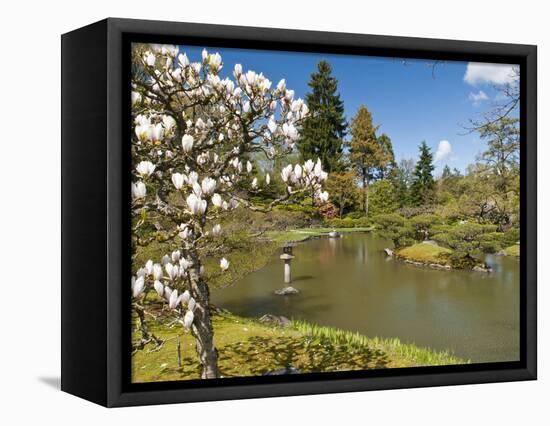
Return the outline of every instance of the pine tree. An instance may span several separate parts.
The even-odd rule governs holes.
[[[411,188],[411,198],[414,205],[419,206],[424,204],[428,204],[433,201],[434,195],[435,182],[433,176],[434,165],[433,164],[433,156],[430,149],[424,141],[423,141],[419,147],[420,155],[413,174],[414,178]]]
[[[337,79],[331,75],[332,71],[331,65],[323,60],[318,63],[318,71],[312,74],[310,82],[311,93],[306,94],[306,101],[310,111],[309,116],[304,121],[301,133],[301,137],[297,145],[303,160],[320,158],[325,171],[329,172],[339,171],[344,168],[342,159],[345,133],[347,125],[344,114],[344,105],[337,91]]]
[[[351,129],[352,137],[350,144],[350,157],[352,165],[356,169],[362,185],[363,191],[363,203],[365,214],[368,217],[369,209],[369,185],[370,181],[378,177],[381,169],[385,169],[393,158],[388,149],[388,141],[391,148],[391,142],[387,136],[379,139],[376,135],[377,128],[373,125],[372,115],[365,105],[361,105],[352,121]],[[393,155],[393,148],[391,151]]]

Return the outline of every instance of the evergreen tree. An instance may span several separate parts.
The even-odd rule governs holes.
[[[308,84],[311,89],[311,93],[306,94],[306,101],[310,111],[309,115],[304,121],[301,133],[301,137],[297,145],[303,160],[321,158],[323,169],[329,173],[342,170],[344,166],[342,161],[344,140],[347,124],[345,120],[343,102],[337,92],[337,79],[331,75],[332,71],[331,65],[323,60],[318,63],[318,71],[312,74]]]
[[[352,164],[356,169],[362,185],[363,191],[363,204],[366,217],[369,212],[369,182],[379,176],[380,169],[385,169],[393,158],[390,154],[388,147],[389,145],[392,154],[391,142],[387,136],[379,139],[376,135],[377,128],[373,125],[372,115],[365,105],[359,107],[355,116],[352,120],[351,128],[352,138],[350,144],[350,158]]]
[[[392,142],[389,136],[383,133],[377,139],[383,153],[383,157],[380,165],[378,169],[377,178],[380,179],[384,179],[388,177],[392,169],[396,168],[396,165]]]
[[[452,175],[452,173],[450,167],[446,164],[443,169],[441,177],[442,180],[445,180],[451,177]]]
[[[433,164],[433,156],[430,149],[424,141],[423,141],[419,147],[420,155],[413,174],[414,178],[411,188],[411,198],[414,205],[418,206],[431,203],[434,197],[434,192],[435,182],[433,176],[434,165]]]
[[[390,179],[395,189],[395,195],[399,207],[406,207],[410,206],[410,190],[413,180],[413,175],[415,167],[415,163],[413,159],[402,159],[399,164],[392,167],[388,175],[389,181]]]

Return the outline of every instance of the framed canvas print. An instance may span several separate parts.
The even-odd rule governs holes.
[[[536,379],[536,46],[118,19],[107,19],[62,36],[62,390],[107,406],[119,406]]]

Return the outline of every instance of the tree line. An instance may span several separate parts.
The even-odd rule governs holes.
[[[324,169],[330,173],[327,186],[330,196],[330,207],[325,206],[321,212],[327,218],[373,219],[384,214],[396,213],[405,218],[423,214],[432,214],[447,225],[466,221],[487,225],[494,225],[497,232],[503,232],[511,228],[519,229],[519,120],[510,114],[478,123],[474,130],[484,146],[482,152],[464,173],[445,164],[441,175],[436,178],[433,153],[425,141],[419,142],[417,159],[404,159],[397,163],[390,136],[380,132],[380,125],[375,124],[372,111],[362,104],[348,124],[344,112],[344,103],[338,91],[338,80],[333,76],[331,65],[325,61],[320,61],[309,82],[310,91],[305,97],[310,113],[304,122],[297,148],[302,158],[320,158]]]

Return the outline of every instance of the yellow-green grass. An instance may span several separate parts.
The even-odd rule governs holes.
[[[400,343],[397,339],[387,339],[369,338],[357,334],[325,327],[320,327],[302,322],[293,322],[291,326],[285,328],[263,324],[256,320],[246,319],[229,314],[217,314],[213,316],[214,338],[219,357],[219,366],[223,377],[235,377],[258,376],[270,371],[292,366],[304,373],[313,372],[323,372],[456,364],[460,364],[465,362],[445,352],[440,353]],[[134,353],[132,359],[132,381],[137,382],[169,381],[198,379],[201,375],[196,353],[194,338],[178,324],[172,326],[158,323],[151,325],[152,331],[166,342],[156,352],[152,344]],[[178,367],[177,340],[180,339],[182,364]],[[138,332],[134,330],[133,337],[136,341],[139,337]]]
[[[506,256],[520,257],[520,246],[519,244],[515,244],[504,249],[503,252]]]
[[[453,252],[449,249],[432,243],[422,242],[408,247],[397,250],[396,253],[398,256],[407,260],[429,264],[447,265],[449,256]]]

